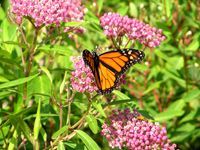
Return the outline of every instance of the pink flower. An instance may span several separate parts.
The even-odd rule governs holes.
[[[83,6],[81,6],[81,0],[33,0],[11,0],[11,12],[15,14],[16,16],[21,17],[31,17],[34,21],[35,26],[40,26],[44,24],[46,25],[53,24],[60,25],[60,23],[64,22],[75,21],[79,21],[83,19],[83,14],[84,16],[83,10]]]
[[[150,48],[158,46],[165,38],[166,37],[162,34],[162,30],[161,29],[157,29],[153,27],[138,20],[129,18],[126,16],[123,17],[116,13],[105,13],[100,19],[101,26],[102,26],[107,37],[114,38],[125,36],[130,40],[137,40],[142,44]]]
[[[94,77],[92,73],[92,72],[88,66],[86,66],[82,58],[83,57],[72,57],[72,59],[71,59],[74,64],[75,71],[72,71],[71,76],[71,84],[73,89],[77,91],[82,93],[87,92],[91,93],[92,92],[96,91],[97,89],[97,88]]]
[[[125,148],[131,150],[150,150],[154,149],[173,150],[175,149],[176,145],[171,143],[169,139],[167,137],[167,132],[165,127],[161,127],[158,123],[153,123],[139,118],[140,115],[136,109],[132,112],[128,109],[123,110],[125,111],[116,110],[118,111],[113,111],[112,115],[108,119],[110,123],[104,123],[102,127],[103,128],[101,132],[103,136],[107,139],[110,147],[113,148],[118,148],[120,149]]]

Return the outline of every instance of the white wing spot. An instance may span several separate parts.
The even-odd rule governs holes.
[[[133,58],[133,56],[130,56],[131,61]]]

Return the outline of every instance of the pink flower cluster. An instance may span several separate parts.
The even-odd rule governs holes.
[[[72,59],[71,59],[74,64],[75,69],[76,70],[72,71],[71,76],[71,84],[73,89],[79,92],[89,92],[89,93],[93,92],[97,90],[97,88],[94,77],[92,73],[92,72],[88,66],[86,66],[82,58],[83,57],[72,57]]]
[[[152,48],[158,46],[165,38],[166,37],[162,34],[162,30],[161,29],[157,29],[136,19],[132,19],[126,16],[120,16],[119,14],[115,13],[105,13],[100,19],[101,26],[102,26],[106,35],[107,36],[112,38],[126,36],[128,39],[133,40],[137,40],[142,44],[143,44],[148,47]]]
[[[174,150],[176,146],[176,145],[171,143],[167,136],[167,132],[165,127],[161,127],[158,123],[153,123],[139,118],[140,114],[135,110],[132,112],[128,109],[123,110],[125,111],[120,111],[118,110],[113,112],[111,116],[109,118],[110,123],[108,124],[104,123],[102,127],[102,135],[108,140],[110,148],[118,148],[120,149],[125,148],[131,150],[156,150],[160,149],[165,150]]]
[[[81,0],[11,0],[11,12],[15,14],[16,14],[18,20],[22,19],[23,16],[31,17],[34,21],[35,26],[40,26],[44,24],[46,25],[53,24],[59,25],[61,22],[78,21],[82,20],[84,15],[83,10],[84,9],[81,5]]]

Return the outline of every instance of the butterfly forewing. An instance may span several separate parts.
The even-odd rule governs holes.
[[[132,65],[136,63],[141,61],[144,57],[144,53],[141,51],[133,49],[122,49],[124,50],[119,50],[107,52],[99,56],[99,61],[103,63],[104,65],[109,66],[109,69],[113,70],[118,76],[122,74]]]
[[[85,64],[89,66],[94,76],[96,84],[99,90],[100,88],[101,90],[100,76],[99,75],[98,66],[95,65],[95,60],[93,56],[88,50],[84,50],[82,56],[85,63]]]

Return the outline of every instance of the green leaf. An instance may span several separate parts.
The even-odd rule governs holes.
[[[13,41],[3,41],[2,43],[4,44],[15,45],[19,46],[23,48],[27,48],[28,47],[24,44],[21,44],[17,42]]]
[[[149,114],[150,113],[144,110],[138,110],[139,113],[143,116],[148,119],[154,120],[154,118]]]
[[[176,131],[181,132],[189,132],[187,133],[191,132],[190,133],[195,129],[195,125],[190,123],[185,123],[187,124],[183,124],[183,125],[178,127],[176,130]]]
[[[129,9],[130,15],[137,18],[138,16],[138,10],[136,6],[133,2],[130,2],[129,5]]]
[[[0,20],[3,20],[6,16],[4,11],[2,7],[0,7]]]
[[[66,132],[68,132],[68,126],[66,126],[68,125],[64,126],[53,134],[52,137],[52,139],[55,139],[62,134]]]
[[[183,141],[191,135],[191,133],[187,133],[183,132],[183,133],[178,132],[174,135],[176,136],[174,136],[169,139],[173,142],[182,142]]]
[[[1,92],[0,93],[0,101],[2,99],[3,101],[3,97],[5,97],[9,95],[11,95],[12,92],[10,91],[3,91]]]
[[[57,150],[65,150],[65,147],[62,141],[61,140],[58,144]]]
[[[86,133],[80,130],[76,130],[76,132],[78,136],[83,142],[89,150],[101,150],[101,149],[93,139]]]
[[[34,139],[37,140],[39,133],[41,125],[41,121],[40,123],[41,118],[40,114],[41,104],[41,100],[39,100],[37,111],[36,117],[34,125]]]
[[[193,52],[198,50],[200,45],[200,43],[198,39],[197,40],[193,40],[189,45],[190,46],[186,47],[186,51],[193,51]]]
[[[51,82],[52,84],[53,80],[52,77],[49,71],[46,67],[42,66],[41,65],[41,69],[45,74],[46,72],[46,74]]]
[[[73,149],[75,149],[77,145],[78,144],[70,141],[68,141],[64,143],[64,144]]]
[[[175,57],[171,57],[167,60],[167,64],[171,65],[170,66],[170,71],[171,69],[174,70],[172,69],[178,70],[182,69],[184,65],[184,62],[183,57],[179,56],[173,56]]]
[[[185,102],[191,102],[189,101],[194,100],[198,98],[199,98],[200,94],[200,90],[199,89],[196,89],[192,90],[187,93],[186,94],[183,98]]]
[[[62,94],[63,93],[66,82],[67,72],[65,72],[62,83],[61,82],[60,89],[60,94]]]
[[[173,80],[177,81],[178,84],[185,88],[186,84],[185,83],[186,81],[177,76],[170,72],[165,69],[163,69],[162,71],[165,75],[166,73],[166,77],[167,76],[170,78],[175,79]]]
[[[90,25],[99,25],[99,19],[93,12],[89,11],[86,11],[88,12],[84,15],[86,16],[84,17],[87,22],[89,22],[89,26]],[[86,26],[86,28],[88,24],[85,24]],[[94,27],[95,26],[93,26],[93,27]]]
[[[23,78],[22,78],[15,80],[11,81],[1,84],[0,85],[0,89],[7,88],[19,85],[30,81],[39,75],[40,74],[35,74],[35,75]]]
[[[0,29],[1,27],[3,31],[0,35],[0,39],[3,41],[7,41],[9,40],[11,41],[15,41],[13,42],[17,41],[17,35],[16,33],[17,29],[16,31],[17,26],[15,24],[11,24],[8,20],[7,18],[4,18],[2,22],[2,24],[0,24]],[[16,48],[18,48],[14,45],[2,44],[3,49],[7,50],[10,53],[12,53],[13,49]]]
[[[136,71],[142,72],[147,71],[149,69],[147,65],[141,64],[135,64],[133,70],[138,70]],[[129,72],[132,72],[132,68],[131,71]]]
[[[165,10],[167,18],[173,17],[172,16],[172,1],[170,0],[163,0],[163,7]]]
[[[123,4],[125,3],[121,3],[121,5],[117,10],[118,13],[123,16],[126,15],[129,9],[130,8],[126,5]]]
[[[65,27],[77,27],[82,25],[86,23],[82,21],[79,22],[69,22],[65,23]]]
[[[32,133],[29,127],[25,121],[21,119],[23,118],[19,117],[15,117],[18,115],[11,115],[10,118],[11,123],[16,127],[14,128],[19,128],[23,133],[28,140],[32,143],[33,143],[33,140]]]
[[[157,81],[159,82],[156,82],[152,84],[145,90],[143,94],[145,95],[146,94],[155,89],[159,88],[161,83],[163,82],[161,81]]]
[[[15,60],[8,58],[1,57],[1,54],[0,57],[0,61],[1,59],[0,63],[5,64],[8,66],[7,69],[11,69],[16,68],[22,70],[23,70],[22,66],[20,66],[19,62],[18,62]],[[1,51],[0,53],[2,54]]]
[[[65,46],[55,45],[51,46],[53,45],[46,45],[44,46],[38,47],[38,50],[48,53],[51,52],[63,55],[68,56],[70,56],[72,52],[70,52],[72,51],[68,49],[67,50]]]
[[[113,93],[117,96],[119,100],[130,100],[130,98],[128,96],[121,92],[117,90],[115,90],[111,93]]]
[[[0,82],[7,82],[10,81],[6,78],[0,75]]]
[[[58,117],[58,115],[56,114],[48,114],[50,113],[46,114],[41,113],[40,116],[43,117],[49,118],[50,117]],[[36,114],[31,114],[33,115],[30,115],[24,118],[24,120],[28,120],[32,118],[35,118],[36,116]]]
[[[60,141],[58,145],[57,150],[65,150],[65,149],[64,145],[62,141]]]
[[[97,134],[98,132],[98,124],[96,118],[92,115],[87,115],[86,118],[87,124],[88,122],[89,127],[94,134]]]
[[[168,61],[169,58],[166,54],[159,50],[155,50],[155,54],[160,58],[164,59],[164,60]]]
[[[106,118],[107,117],[105,113],[101,104],[99,103],[93,102],[92,104],[98,111],[102,116]]]
[[[47,134],[43,127],[41,125],[40,132],[42,136],[43,140],[43,141],[47,141]]]
[[[108,103],[104,105],[104,107],[110,105],[117,105],[125,103],[129,103],[130,102],[137,106],[139,105],[136,103],[137,102],[131,99],[129,100],[118,100],[111,102]]]
[[[193,120],[196,114],[197,114],[197,110],[194,110],[192,111],[188,114],[185,116],[183,116],[185,117],[181,119],[179,123],[180,124],[181,124],[188,121]]]
[[[104,0],[99,0],[97,1],[98,9],[98,13],[99,15],[101,11],[103,6]]]
[[[156,121],[164,121],[169,120],[173,118],[178,116],[182,116],[184,114],[184,110],[183,109],[186,104],[184,100],[183,99],[179,99],[181,100],[178,100],[172,103],[171,104],[168,108],[168,109],[156,115],[154,118]]]
[[[17,141],[18,137],[17,130],[15,130],[10,141],[9,142],[8,150],[13,150],[17,149],[16,144],[17,146]]]
[[[48,100],[51,95],[51,90],[52,86],[50,81],[48,77],[44,74],[40,76],[39,76],[31,81],[28,85],[28,94],[29,98],[34,95],[36,99],[37,100],[41,99],[42,100]],[[46,102],[48,101],[43,101],[43,105]]]

